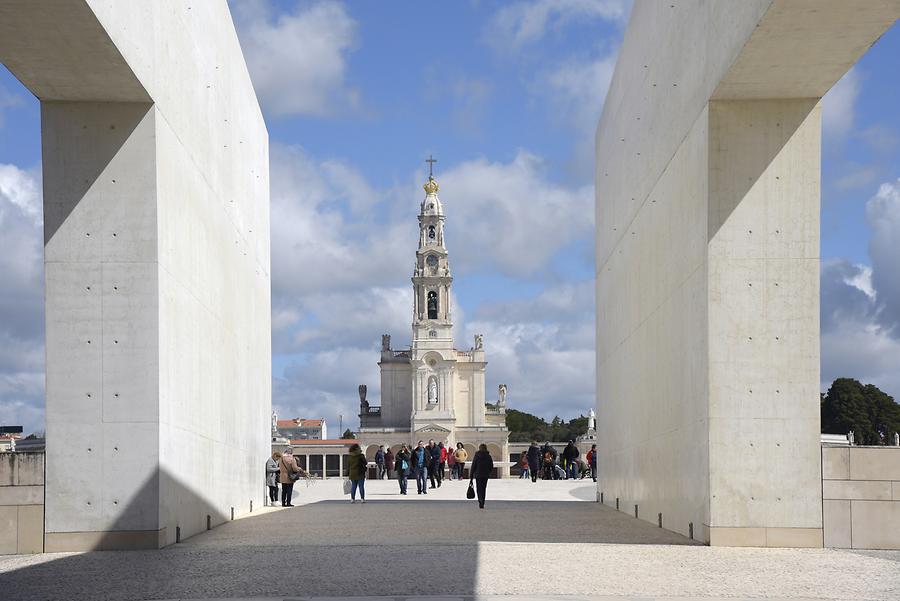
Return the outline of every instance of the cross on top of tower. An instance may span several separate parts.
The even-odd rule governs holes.
[[[431,156],[433,155],[429,155],[429,159],[426,159],[425,162],[429,163],[429,179],[433,179],[433,164],[438,161]]]

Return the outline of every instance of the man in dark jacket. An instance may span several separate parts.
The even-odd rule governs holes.
[[[478,451],[475,454],[470,470],[470,487],[474,478],[479,508],[484,509],[487,482],[493,471],[493,460],[485,444],[481,444]]]
[[[401,495],[407,495],[407,482],[412,462],[410,452],[406,444],[403,444],[397,454],[396,457],[393,469],[397,475]]]
[[[430,453],[425,447],[423,441],[420,440],[411,455],[411,459],[414,475],[415,473],[418,494],[427,494],[427,481],[428,465],[430,462]]]
[[[540,465],[541,452],[537,442],[536,441],[532,441],[530,446],[527,451],[526,456],[532,481],[533,482],[537,481]]]
[[[578,475],[578,464],[577,460],[580,454],[578,449],[573,440],[570,440],[563,452],[564,467],[566,471],[566,479],[576,479]]]
[[[377,471],[377,478],[382,480],[385,476],[385,459],[384,446],[380,445],[375,455],[375,460]]]
[[[441,462],[441,447],[432,440],[430,440],[427,448],[430,454],[429,475],[431,488],[440,487],[442,483]]]

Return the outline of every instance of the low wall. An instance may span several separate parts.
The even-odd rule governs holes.
[[[822,453],[824,546],[829,547],[863,549],[900,549],[900,447],[856,447],[822,446]]]
[[[42,553],[44,549],[44,452],[29,452],[13,453],[0,453],[0,555],[11,554]]]

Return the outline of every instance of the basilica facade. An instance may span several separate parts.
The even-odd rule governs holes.
[[[505,424],[506,386],[501,384],[497,401],[490,404],[485,403],[485,371],[487,363],[482,337],[476,334],[470,349],[456,350],[453,339],[450,294],[452,279],[448,252],[445,242],[445,214],[438,195],[439,184],[429,175],[418,217],[419,236],[413,275],[412,342],[408,348],[392,349],[390,334],[383,335],[380,360],[381,406],[370,405],[365,385],[360,386],[360,444],[371,457],[379,444],[397,450],[401,444],[433,439],[452,447],[461,441],[472,456],[480,443],[486,443],[496,463],[508,461],[508,431]],[[500,475],[508,475],[508,467],[503,467]]]

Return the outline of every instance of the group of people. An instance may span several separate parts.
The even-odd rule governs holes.
[[[390,477],[392,473],[397,475],[401,494],[406,496],[408,479],[412,475],[416,480],[417,494],[428,494],[429,489],[439,488],[443,483],[445,468],[449,467],[449,479],[463,480],[468,453],[462,443],[457,443],[455,450],[447,449],[443,442],[437,443],[431,439],[426,446],[421,439],[413,449],[404,443],[395,455],[389,449],[386,453],[383,446],[379,447],[375,457],[379,478]],[[486,445],[481,445],[486,452]]]
[[[444,477],[445,470],[448,470],[448,478],[460,480],[464,478],[465,465],[468,458],[468,453],[461,442],[456,444],[456,449],[446,447],[443,441],[436,444],[434,440],[430,440],[425,446],[420,440],[416,448],[423,446],[427,453],[424,458],[426,474],[432,488],[440,487]],[[379,446],[374,458],[378,479],[391,479],[396,476],[399,480],[398,460],[400,451],[405,450],[411,454],[414,449],[404,444],[396,455],[389,447],[386,451],[384,445]],[[413,475],[415,471],[410,471],[408,475]]]
[[[399,482],[400,495],[407,495],[409,477],[414,477],[418,494],[427,496],[428,490],[442,487],[445,469],[449,468],[449,479],[464,480],[468,453],[462,443],[457,443],[455,449],[449,449],[441,442],[430,441],[426,444],[420,440],[415,447],[403,444],[396,454],[380,445],[374,457],[378,479],[391,478],[394,474]],[[590,476],[596,483],[597,475],[597,461],[596,444],[592,445],[584,460],[580,459],[580,453],[574,441],[569,441],[561,455],[547,441],[542,448],[533,440],[530,446],[520,457],[521,478],[553,480],[583,478]],[[281,453],[275,451],[266,464],[266,480],[271,504],[277,503],[279,484],[281,488],[281,506],[292,507],[293,484],[301,477],[310,476],[298,463],[290,446]],[[368,473],[368,461],[359,444],[354,443],[350,448],[345,469],[349,484],[350,501],[355,504],[358,493],[361,502],[365,503],[365,483]],[[469,467],[469,486],[474,487],[480,508],[484,508],[487,484],[494,468],[493,460],[485,444],[481,444]]]
[[[596,482],[597,476],[597,459],[596,444],[592,444],[591,448],[585,456],[585,460],[581,460],[579,451],[574,441],[570,440],[560,456],[556,449],[547,442],[541,448],[536,441],[532,441],[530,447],[523,452],[519,460],[519,466],[521,470],[521,478],[531,478],[532,482],[536,482],[539,477],[545,480],[576,479],[582,479],[589,476]]]
[[[292,507],[293,484],[301,477],[309,477],[308,473],[300,467],[293,453],[292,447],[287,447],[282,454],[276,450],[266,462],[266,483],[268,487],[270,502],[274,505],[278,499],[278,488],[280,483],[281,491],[281,506],[286,507]]]
[[[401,495],[407,495],[408,480],[411,475],[415,477],[417,493],[427,495],[429,489],[440,488],[446,463],[450,465],[449,479],[463,480],[465,465],[469,455],[462,443],[457,443],[456,450],[448,451],[442,442],[437,444],[431,439],[426,446],[421,439],[413,449],[404,443],[393,459],[393,470],[398,480]],[[485,504],[487,483],[494,469],[493,460],[485,444],[481,444],[474,455],[469,470],[469,486],[474,486],[479,505],[483,509]]]

